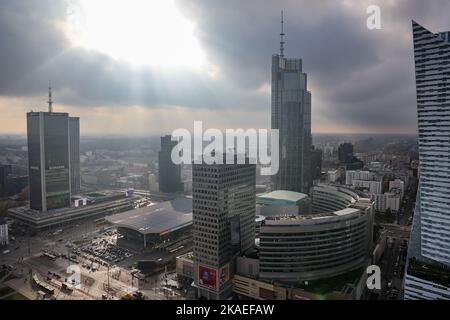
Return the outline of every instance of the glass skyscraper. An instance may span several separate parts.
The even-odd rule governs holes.
[[[70,154],[71,192],[72,195],[80,193],[81,175],[80,177],[80,125],[78,117],[69,117],[69,148]]]
[[[44,212],[51,210],[70,206],[70,168],[69,145],[69,117],[67,113],[40,112],[29,112],[27,115],[27,128],[28,150],[30,193],[30,208]]]
[[[279,140],[280,152],[279,171],[273,178],[273,182],[275,190],[286,190],[299,192],[309,194],[312,186],[311,167],[311,151],[312,147],[311,126],[311,94],[307,89],[307,76],[302,70],[302,59],[288,59],[281,54],[272,56],[272,86],[271,115],[271,128],[279,130]]]
[[[162,192],[167,192],[167,193],[183,191],[183,185],[181,181],[181,165],[177,165],[173,163],[171,157],[172,149],[179,143],[176,141],[172,141],[171,135],[167,135],[162,137],[161,138],[161,149],[158,156],[159,176],[159,191]]]
[[[420,178],[408,256],[408,264],[405,279],[405,299],[450,299],[450,32],[433,33],[413,21],[412,26],[413,30],[417,99],[419,156],[420,164]]]

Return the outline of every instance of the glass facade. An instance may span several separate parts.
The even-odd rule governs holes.
[[[67,207],[70,207],[70,200],[69,145],[69,130],[68,113],[31,112],[27,114],[28,134],[30,194],[30,207],[35,210],[44,211]]]
[[[273,178],[273,183],[276,190],[286,190],[299,192],[309,194],[312,186],[311,165],[311,150],[312,146],[311,127],[311,94],[307,89],[307,75],[302,72],[302,59],[287,59],[279,55],[273,55],[272,60],[272,117],[271,119],[272,129],[279,129],[280,152],[279,171]]]

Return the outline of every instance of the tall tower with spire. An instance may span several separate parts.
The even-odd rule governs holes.
[[[69,113],[53,112],[53,104],[51,87],[49,85],[48,106],[48,112],[31,112],[27,113],[27,131],[30,198],[30,208],[41,212],[45,212],[57,209],[70,207],[70,203],[71,195],[79,193],[80,185],[79,125],[79,118],[73,117],[69,117]]]
[[[271,101],[271,128],[279,130],[280,162],[279,160],[280,167],[278,173],[274,175],[272,181],[274,189],[279,190],[287,190],[309,194],[312,186],[311,167],[311,150],[312,146],[311,129],[311,94],[307,89],[307,75],[302,70],[302,59],[286,58],[284,53],[285,49],[284,17],[282,11],[281,15],[280,52],[272,56],[272,78]]]

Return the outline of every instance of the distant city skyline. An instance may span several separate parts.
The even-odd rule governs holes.
[[[416,111],[410,20],[414,19],[433,29],[444,28],[450,3],[436,0],[428,4],[418,0],[405,2],[375,1],[381,8],[382,30],[366,29],[366,9],[370,1],[327,1],[316,4],[310,1],[298,1],[227,3],[215,1],[166,1],[151,3],[139,0],[108,5],[108,15],[103,15],[104,1],[69,1],[31,0],[25,6],[19,1],[0,3],[0,33],[6,48],[0,54],[1,73],[0,79],[0,134],[26,134],[26,123],[22,116],[28,111],[46,111],[46,89],[50,80],[54,89],[55,111],[76,114],[85,119],[81,124],[82,135],[93,134],[161,135],[179,127],[190,128],[194,120],[202,120],[207,126],[217,128],[267,128],[271,126],[267,115],[270,111],[270,71],[266,67],[279,44],[279,11],[285,11],[286,55],[303,58],[305,71],[309,76],[309,87],[314,94],[312,113],[312,133],[417,133]],[[103,34],[115,34],[116,40],[133,50],[123,50],[112,41],[102,38]],[[112,23],[117,16],[124,20],[123,30]],[[154,16],[156,25],[146,21]]]

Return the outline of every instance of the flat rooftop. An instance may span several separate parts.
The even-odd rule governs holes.
[[[159,203],[146,207],[135,209],[118,214],[106,217],[107,221],[113,224],[117,227],[121,227],[131,229],[143,234],[148,234],[157,233],[161,235],[188,226],[192,224],[192,198],[179,198]]]
[[[271,192],[257,196],[257,203],[264,205],[297,205],[301,204],[304,200],[308,199],[308,195],[302,193],[284,190],[276,190]]]

